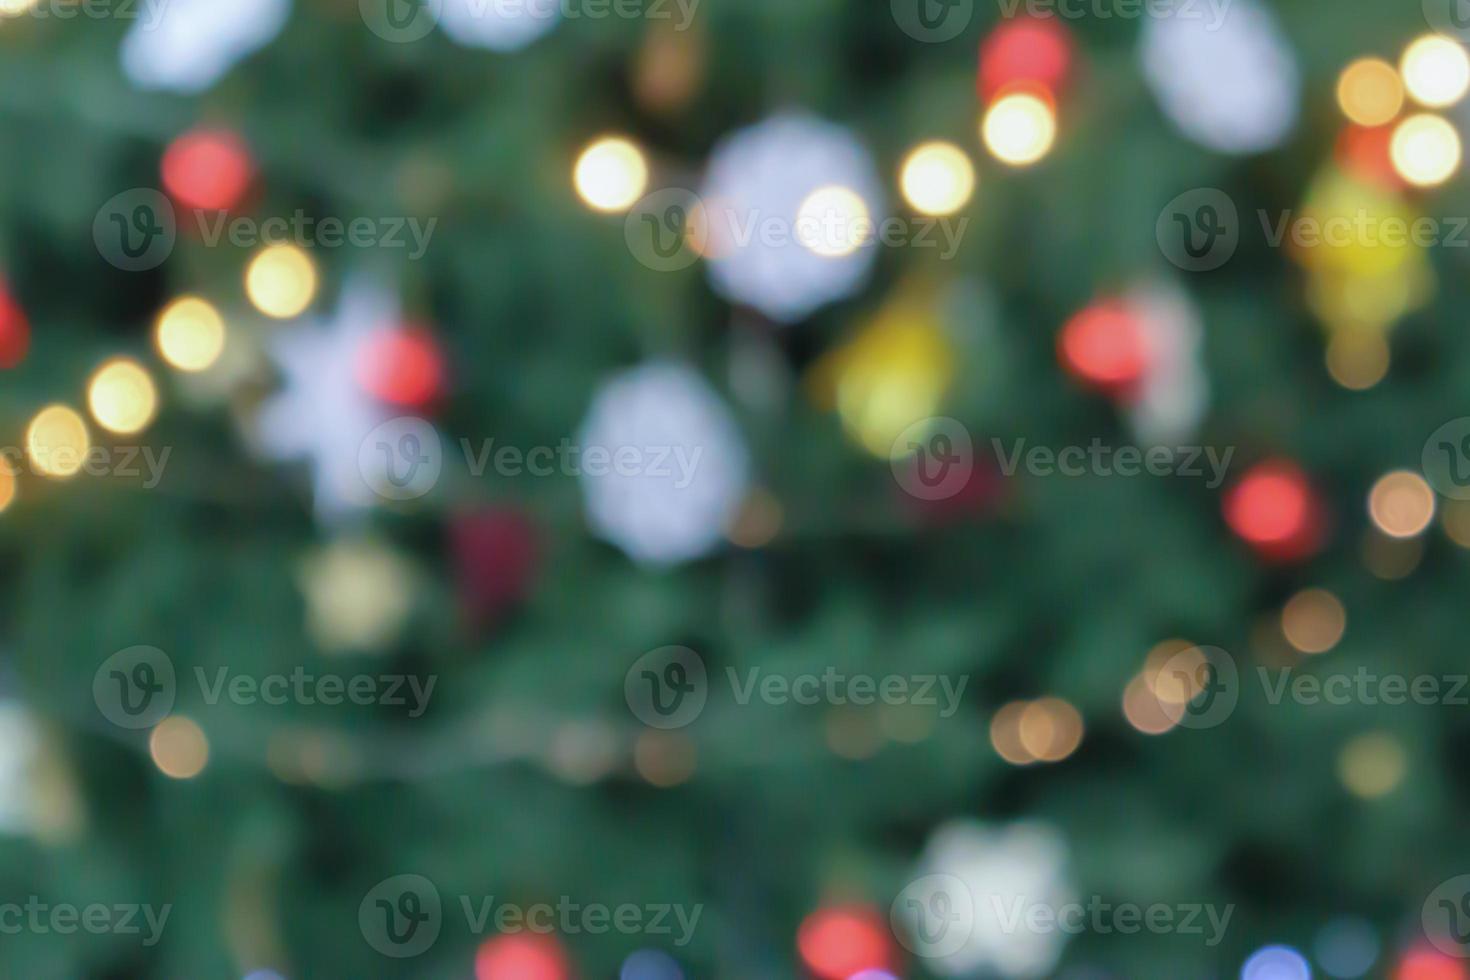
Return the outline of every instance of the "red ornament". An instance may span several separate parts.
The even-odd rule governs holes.
[[[27,355],[30,339],[30,325],[25,313],[9,292],[4,282],[0,280],[0,369],[10,369],[19,365]]]
[[[1406,953],[1395,970],[1394,980],[1466,980],[1470,976],[1463,961],[1455,959],[1435,950],[1421,948]]]
[[[1056,98],[1070,73],[1073,59],[1073,44],[1069,30],[1056,18],[1022,17],[1003,22],[991,32],[981,44],[978,89],[982,102],[989,103],[1002,89],[1017,85],[1039,88]]]
[[[846,980],[866,969],[889,969],[893,964],[893,950],[884,918],[870,906],[854,905],[821,909],[808,916],[801,925],[798,934],[798,952],[807,969],[820,980]]]
[[[442,396],[446,371],[444,355],[437,341],[427,329],[418,326],[382,330],[368,339],[360,355],[357,367],[358,380],[365,390],[387,403],[405,408],[425,408]]]
[[[245,142],[232,132],[220,130],[195,130],[176,138],[165,151],[161,164],[163,186],[175,202],[185,208],[207,210],[230,210],[240,202],[254,177],[254,164]]]
[[[1335,146],[1335,158],[1344,171],[1359,179],[1395,192],[1406,189],[1408,185],[1399,175],[1392,162],[1390,150],[1393,126],[1383,126],[1371,128],[1349,125],[1340,133]]]
[[[1268,561],[1290,561],[1302,559],[1316,551],[1322,543],[1326,523],[1323,505],[1302,469],[1288,460],[1274,459],[1255,464],[1226,494],[1223,501],[1224,518],[1234,532]]]
[[[1072,317],[1063,328],[1058,339],[1059,357],[1066,370],[1085,385],[1115,397],[1127,398],[1135,392],[1149,368],[1150,353],[1145,330],[1136,313],[1121,301],[1109,300],[1093,304]]]
[[[559,942],[548,935],[528,932],[502,935],[489,939],[480,946],[475,957],[475,980],[569,980],[571,973],[570,964]]]
[[[525,515],[510,509],[489,509],[457,518],[451,527],[451,551],[456,572],[458,599],[465,618],[473,627],[485,627],[529,594],[540,562],[540,541],[536,529]]]

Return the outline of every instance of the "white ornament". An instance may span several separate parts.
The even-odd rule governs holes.
[[[390,417],[387,409],[362,388],[358,378],[359,361],[365,342],[377,330],[399,323],[400,308],[394,293],[361,275],[346,283],[332,322],[313,321],[279,329],[267,351],[283,375],[283,390],[263,405],[255,422],[260,450],[271,459],[288,460],[303,458],[311,461],[315,508],[319,519],[332,524],[375,501],[359,465],[361,447],[371,432]]]
[[[996,829],[968,819],[943,825],[933,833],[918,864],[916,885],[931,880],[954,883],[948,887],[963,888],[964,895],[946,894],[944,905],[936,910],[960,917],[949,925],[948,945],[931,947],[923,962],[931,972],[952,976],[993,974],[1016,979],[1051,976],[1059,960],[1068,935],[1060,929],[1034,930],[1025,926],[1037,908],[1059,915],[1076,900],[1067,872],[1068,850],[1063,838],[1049,826],[1037,823],[1017,823]],[[910,946],[925,954],[922,943]]]
[[[1199,311],[1187,294],[1173,284],[1153,283],[1132,290],[1125,299],[1139,320],[1149,352],[1149,366],[1129,411],[1132,427],[1139,440],[1148,445],[1161,445],[1192,437],[1208,409],[1210,389],[1202,358],[1204,330]]]
[[[746,493],[748,482],[748,455],[736,424],[723,402],[696,372],[675,364],[659,363],[633,369],[616,376],[597,393],[576,440],[579,447],[578,464],[589,522],[594,532],[618,546],[637,562],[666,565],[694,559],[714,549]]]
[[[771,319],[787,323],[800,320],[823,305],[855,294],[867,280],[877,245],[876,225],[882,221],[883,195],[870,154],[847,129],[806,114],[787,113],[735,133],[715,147],[701,194],[709,239],[707,270],[714,288],[730,300],[755,307]]]
[[[282,30],[290,14],[291,0],[169,0],[160,4],[144,4],[145,14],[125,36],[121,50],[122,69],[138,88],[168,90],[186,94],[199,93],[211,87],[239,61],[270,43]]]
[[[446,34],[455,42],[467,46],[508,52],[524,48],[554,28],[560,20],[560,0],[445,0],[438,18]]]
[[[1164,15],[1145,18],[1140,51],[1145,75],[1163,111],[1186,136],[1210,149],[1233,154],[1250,154],[1270,149],[1283,141],[1297,121],[1301,91],[1300,68],[1271,11],[1254,0],[1236,0],[1217,16],[1181,4]]]

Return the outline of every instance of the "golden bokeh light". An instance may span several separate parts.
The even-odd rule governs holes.
[[[838,185],[830,185],[817,189],[804,199],[797,212],[796,238],[805,248],[822,257],[837,258],[851,254],[872,240],[876,230],[867,204],[859,194],[849,188]]]
[[[1461,44],[1443,35],[1430,34],[1418,38],[1407,47],[1401,59],[1400,68],[1405,88],[1414,100],[1425,106],[1439,108],[1450,106],[1463,98],[1470,86],[1470,58]]]
[[[174,779],[190,779],[202,772],[207,764],[209,753],[208,741],[202,729],[193,721],[187,717],[175,715],[165,719],[156,726],[150,734],[149,743],[151,757],[160,771]]]
[[[930,141],[915,147],[901,165],[900,184],[904,199],[919,213],[934,216],[949,216],[964,207],[972,197],[976,181],[975,170],[968,156],[958,146],[942,141]]]
[[[7,459],[0,463],[0,512],[7,510],[14,501],[18,492],[18,484],[17,475],[13,466]]]
[[[156,387],[148,372],[137,362],[127,358],[116,358],[105,363],[93,376],[88,387],[88,404],[92,415],[98,424],[109,431],[125,434],[137,433],[146,427],[154,417],[157,405]]]
[[[1284,606],[1281,617],[1282,631],[1289,643],[1301,653],[1318,654],[1331,650],[1342,638],[1346,624],[1345,610],[1340,600],[1328,590],[1314,588],[1301,591],[1292,597]]]
[[[1411,471],[1403,470],[1386,474],[1375,483],[1369,495],[1369,513],[1373,522],[1383,533],[1395,538],[1415,537],[1424,531],[1434,518],[1436,503],[1434,492],[1422,476]]]
[[[983,142],[991,154],[1004,164],[1021,168],[1036,163],[1051,150],[1056,134],[1056,119],[1054,109],[1048,102],[1034,94],[1019,92],[1002,96],[996,100],[985,114],[981,129]]]
[[[1440,117],[1428,113],[1407,117],[1394,129],[1390,144],[1390,157],[1395,170],[1407,183],[1422,187],[1431,187],[1442,183],[1455,173],[1461,162],[1462,147],[1458,134],[1452,125]]]
[[[1326,363],[1329,374],[1336,383],[1349,390],[1358,391],[1366,390],[1378,384],[1387,374],[1391,361],[1388,343],[1379,332],[1340,332],[1329,341],[1326,353]]]
[[[1080,713],[1068,701],[1048,696],[1024,706],[1018,721],[1018,734],[1022,748],[1039,762],[1059,762],[1070,756],[1080,745],[1083,733],[1083,722]]]
[[[598,211],[613,213],[626,211],[643,196],[648,183],[649,167],[643,152],[629,140],[621,138],[603,138],[586,147],[576,161],[573,178],[577,194],[588,206]]]
[[[1187,640],[1172,638],[1157,644],[1148,655],[1141,675],[1148,690],[1161,704],[1175,707],[1187,705],[1203,691],[1208,678],[1208,659],[1200,648]]]
[[[1397,739],[1385,733],[1373,732],[1356,737],[1345,745],[1338,759],[1338,774],[1345,787],[1354,795],[1364,799],[1375,799],[1387,795],[1401,784],[1407,769],[1407,755]]]
[[[155,325],[155,344],[162,358],[170,365],[180,370],[194,372],[205,370],[215,363],[223,350],[225,339],[225,324],[219,312],[209,303],[199,297],[187,296],[176,300],[161,312]]]
[[[1418,538],[1395,538],[1386,536],[1377,530],[1370,528],[1365,534],[1362,542],[1361,553],[1364,564],[1375,577],[1388,581],[1405,578],[1417,568],[1422,559],[1424,550],[1422,541]]]
[[[1128,722],[1138,731],[1147,735],[1162,735],[1177,726],[1179,711],[1175,711],[1171,714],[1152,691],[1144,676],[1140,674],[1133,679],[1125,689],[1122,701],[1123,712]]]
[[[697,762],[697,751],[693,742],[681,733],[649,730],[641,733],[635,741],[633,756],[634,766],[641,777],[656,787],[667,788],[681,784],[691,778],[695,771]]]
[[[1003,760],[1013,765],[1027,765],[1037,760],[1035,756],[1026,749],[1021,739],[1020,728],[1021,720],[1028,706],[1026,702],[1019,701],[1006,704],[995,713],[990,723],[990,737],[993,748]]]
[[[1337,87],[1338,103],[1345,116],[1353,122],[1368,127],[1383,125],[1395,118],[1403,105],[1404,93],[1399,74],[1391,64],[1379,58],[1361,58],[1347,66],[1340,75]]]
[[[1447,500],[1441,509],[1441,524],[1446,535],[1453,543],[1462,548],[1470,548],[1470,501],[1460,500]]]
[[[294,245],[282,244],[265,247],[252,259],[246,270],[245,285],[247,295],[253,305],[263,314],[275,319],[290,319],[300,315],[314,301],[318,286],[318,277],[315,263],[304,250]]]
[[[44,476],[60,479],[70,478],[80,471],[91,446],[89,433],[84,420],[76,411],[65,405],[53,404],[42,409],[31,421],[26,431],[26,447],[33,469]]]
[[[28,12],[38,6],[41,0],[0,0],[0,18],[17,17]]]

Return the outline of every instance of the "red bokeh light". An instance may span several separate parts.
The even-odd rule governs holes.
[[[240,202],[254,177],[254,164],[244,141],[231,132],[216,130],[195,130],[180,136],[170,144],[163,155],[161,170],[164,188],[175,202],[185,208],[208,210],[230,210]]]
[[[885,922],[875,909],[865,906],[847,906],[821,909],[808,916],[801,925],[798,934],[798,948],[800,956],[807,969],[821,980],[846,980],[866,969],[887,969],[892,963],[892,950]]]
[[[1396,192],[1408,187],[1393,166],[1390,150],[1393,126],[1365,127],[1349,125],[1340,133],[1335,145],[1334,154],[1339,166],[1354,177]]]
[[[981,44],[978,89],[982,101],[988,103],[1004,88],[1018,84],[1041,87],[1054,95],[1061,89],[1070,73],[1073,59],[1073,43],[1068,29],[1056,18],[1021,17],[1001,23]]]
[[[416,327],[382,330],[369,338],[360,354],[357,369],[358,381],[366,391],[385,402],[402,407],[423,408],[435,401],[442,394],[446,370],[444,356],[436,340],[427,329]]]
[[[1128,396],[1139,385],[1149,367],[1150,353],[1143,326],[1130,308],[1118,301],[1106,301],[1094,304],[1079,312],[1064,326],[1058,339],[1058,353],[1064,368],[1084,384],[1114,396]]]
[[[551,936],[535,933],[519,933],[498,936],[488,940],[479,947],[475,959],[475,980],[568,980],[571,974],[570,965],[559,943]]]
[[[23,361],[28,351],[30,338],[30,325],[25,313],[11,295],[3,282],[0,282],[0,368],[9,369],[16,367]]]
[[[1269,460],[1253,466],[1225,495],[1223,505],[1225,521],[1239,537],[1268,559],[1286,561],[1303,558],[1315,551],[1321,542],[1325,523],[1322,505],[1304,472],[1292,462],[1284,460]]]
[[[1463,962],[1436,951],[1427,949],[1419,949],[1406,954],[1398,965],[1394,975],[1394,980],[1466,980],[1470,976]]]

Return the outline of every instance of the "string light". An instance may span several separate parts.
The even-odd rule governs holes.
[[[1389,62],[1376,58],[1362,58],[1348,65],[1340,75],[1337,87],[1337,98],[1340,107],[1348,119],[1362,126],[1381,126],[1396,117],[1403,105],[1404,93],[1399,75]]]
[[[160,313],[155,329],[155,343],[162,358],[172,366],[183,371],[196,372],[205,370],[215,363],[223,349],[225,338],[225,324],[218,311],[209,303],[199,297],[187,296],[173,302]]]
[[[1345,610],[1340,600],[1332,593],[1323,589],[1308,589],[1294,595],[1284,606],[1281,619],[1282,630],[1287,640],[1296,650],[1308,654],[1319,654],[1331,650],[1340,640],[1345,630],[1346,620]]]
[[[574,168],[574,183],[577,193],[586,204],[595,210],[612,213],[626,211],[643,196],[648,183],[649,169],[644,153],[628,139],[606,138],[594,142],[581,153]]]
[[[34,469],[45,476],[65,480],[79,472],[90,449],[90,438],[85,422],[77,412],[65,405],[55,404],[42,409],[33,419],[27,429],[26,438],[27,451]]]
[[[1390,146],[1390,155],[1395,171],[1402,179],[1415,186],[1430,187],[1443,183],[1455,172],[1460,163],[1462,151],[1460,139],[1453,126],[1442,118],[1428,114],[1418,114],[1403,120],[1394,131]]]
[[[1439,108],[1449,106],[1459,101],[1470,87],[1470,60],[1463,46],[1444,36],[1431,34],[1418,38],[1405,49],[1400,64],[1400,71],[1409,95],[1422,105]]]
[[[202,772],[208,762],[209,750],[208,741],[202,729],[190,718],[175,715],[165,719],[154,728],[149,739],[150,754],[157,768],[169,777],[177,779],[190,779]]]
[[[116,358],[106,363],[93,375],[88,388],[88,403],[92,415],[99,425],[112,432],[127,434],[139,432],[147,426],[154,416],[157,403],[156,388],[147,371],[135,361],[127,358]]]
[[[1383,533],[1395,538],[1408,538],[1417,536],[1425,530],[1433,519],[1436,505],[1434,493],[1422,476],[1411,471],[1403,470],[1386,474],[1375,483],[1369,495],[1369,513],[1373,522]]]
[[[944,216],[957,212],[971,199],[975,186],[975,171],[970,159],[959,147],[947,142],[931,141],[917,146],[909,153],[901,167],[900,184],[904,197],[915,210],[925,215]]]
[[[1393,791],[1403,780],[1407,766],[1407,756],[1399,741],[1387,733],[1375,732],[1359,736],[1351,740],[1343,749],[1338,759],[1338,774],[1345,787],[1353,794],[1364,799],[1377,799]]]
[[[1054,108],[1043,98],[1027,92],[1015,92],[998,98],[985,115],[982,126],[982,138],[988,150],[1001,162],[1014,167],[1030,166],[1041,159],[1051,150],[1056,134],[1056,122]]]
[[[849,188],[837,184],[817,189],[804,199],[798,210],[796,232],[800,243],[818,256],[837,258],[850,255],[871,240],[875,230],[867,204],[859,194]]]
[[[254,306],[264,315],[277,319],[290,319],[299,315],[311,304],[317,291],[318,277],[314,263],[304,250],[294,245],[283,244],[270,246],[260,251],[247,267],[245,283],[247,295]]]

